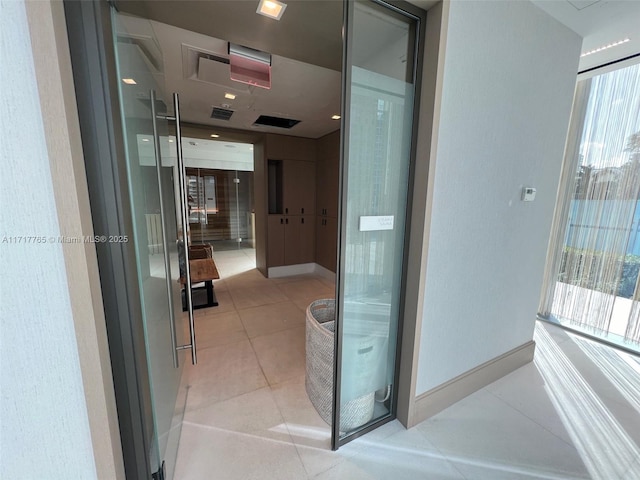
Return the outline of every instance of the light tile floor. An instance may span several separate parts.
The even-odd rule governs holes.
[[[478,480],[555,479],[640,480],[640,360],[543,323],[536,326],[536,361],[484,388],[408,431],[396,420],[344,446],[337,452],[330,452],[330,429],[318,416],[307,397],[304,386],[304,307],[314,299],[333,296],[333,283],[312,275],[267,280],[253,268],[252,250],[216,252],[216,261],[222,278],[214,286],[221,306],[197,311],[196,322],[199,345],[199,364],[185,370],[189,388],[175,475],[176,480],[217,479],[349,479],[457,479]]]

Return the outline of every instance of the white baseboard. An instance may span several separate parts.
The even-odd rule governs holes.
[[[268,268],[268,278],[276,278],[299,275],[314,273],[327,279],[335,282],[336,277],[335,273],[316,263],[307,263],[303,264],[299,264],[286,266],[272,267]]]
[[[316,273],[315,272],[316,263],[307,263],[303,264],[290,265],[286,266],[272,267],[268,268],[268,278],[276,278],[299,275],[312,273]]]
[[[406,427],[410,428],[443,410],[467,396],[497,380],[532,361],[535,350],[535,341],[530,341],[469,371],[433,389],[423,393],[415,398],[413,411]]]
[[[315,273],[324,278],[331,281],[335,282],[336,278],[336,273],[318,264],[315,264]]]

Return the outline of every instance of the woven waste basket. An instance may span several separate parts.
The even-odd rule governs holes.
[[[306,312],[306,375],[305,384],[307,393],[313,405],[321,417],[326,423],[331,424],[332,418],[333,386],[335,311],[335,299],[322,299],[311,302]],[[354,429],[370,421],[373,417],[375,392],[367,394],[349,401],[342,405],[340,410],[340,431],[348,431]]]

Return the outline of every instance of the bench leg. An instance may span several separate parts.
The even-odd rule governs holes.
[[[210,280],[205,282],[206,289],[207,295],[207,306],[218,306],[218,303],[215,294],[212,280]]]

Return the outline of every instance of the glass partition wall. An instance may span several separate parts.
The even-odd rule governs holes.
[[[568,327],[635,351],[640,352],[640,293],[638,285],[640,262],[640,63],[578,81],[569,137],[547,272],[546,286],[541,303],[540,316]]]
[[[187,168],[187,179],[189,191],[189,220],[192,241],[196,243],[211,243],[216,251],[241,248],[254,248],[255,220],[253,193],[253,172],[246,171],[199,168]]]
[[[153,31],[148,20],[119,14],[112,8],[112,22],[114,34],[120,105],[125,146],[127,174],[133,224],[132,240],[135,248],[135,258],[141,296],[142,318],[150,387],[153,426],[148,446],[149,470],[160,478],[172,479],[184,413],[186,407],[187,385],[182,379],[187,350],[177,348],[187,342],[185,332],[189,317],[182,311],[178,241],[183,237],[179,211],[180,200],[175,187],[177,177],[176,164],[167,153],[171,149],[167,116],[167,104],[163,96],[163,63],[159,49],[144,54],[135,41],[141,34]]]
[[[417,58],[420,18],[383,2],[359,1],[346,4],[347,48],[345,75],[345,108],[343,126],[343,158],[342,199],[337,308],[337,363],[333,426],[333,449],[394,416],[396,398],[397,341],[404,293],[405,247],[405,234],[409,205],[409,184],[412,161],[412,143],[414,128],[414,107],[418,68]]]

